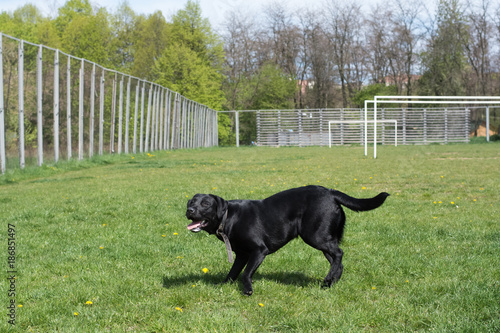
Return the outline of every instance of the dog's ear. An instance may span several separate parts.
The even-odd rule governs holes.
[[[228,208],[228,204],[227,201],[220,197],[215,195],[210,194],[211,197],[214,198],[217,204],[217,216],[218,220],[222,220],[222,219]]]

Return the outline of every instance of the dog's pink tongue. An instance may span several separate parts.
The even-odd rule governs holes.
[[[189,230],[192,230],[198,228],[201,224],[203,222],[199,221],[193,221],[192,223],[187,226],[188,231]]]

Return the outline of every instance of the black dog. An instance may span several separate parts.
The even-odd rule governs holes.
[[[204,230],[211,234],[216,234],[218,238],[225,241],[231,261],[232,254],[231,249],[236,253],[236,259],[224,282],[235,280],[246,265],[242,278],[245,295],[253,294],[252,283],[252,276],[268,254],[274,253],[294,238],[299,236],[309,245],[323,252],[331,265],[330,271],[324,280],[324,287],[328,287],[340,279],[343,271],[342,258],[343,252],[339,247],[345,224],[345,216],[341,204],[355,211],[365,211],[374,209],[382,205],[389,194],[384,192],[371,199],[356,199],[338,191],[318,186],[308,186],[283,191],[263,200],[225,200],[212,194],[196,194],[187,204],[186,217],[193,221],[187,228],[193,232]]]

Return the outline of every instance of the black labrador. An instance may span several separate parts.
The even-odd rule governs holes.
[[[204,230],[210,234],[216,234],[219,239],[225,241],[230,261],[232,256],[231,247],[236,255],[236,259],[224,282],[235,281],[246,265],[242,278],[245,295],[253,294],[252,276],[268,254],[274,253],[290,241],[299,236],[309,245],[323,252],[332,267],[324,280],[324,287],[328,287],[340,279],[343,271],[342,258],[343,252],[339,247],[345,224],[345,214],[341,205],[355,211],[365,211],[374,209],[382,205],[389,194],[383,192],[372,198],[366,199],[357,199],[338,191],[318,186],[306,186],[283,191],[263,200],[226,200],[211,194],[197,194],[187,202],[186,217],[193,222],[186,227],[193,232]]]

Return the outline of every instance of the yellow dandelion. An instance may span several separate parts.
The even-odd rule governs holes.
[[[94,303],[92,301],[88,301],[84,304],[88,305],[92,305]]]
[[[409,283],[409,280],[406,280],[405,283]]]
[[[19,304],[18,307],[21,308],[24,306],[21,304]]]
[[[367,187],[362,187],[362,190],[365,190],[366,188]]]
[[[74,312],[74,316],[78,316],[78,312]]]
[[[476,202],[477,200],[478,199],[473,199],[473,202]]]
[[[262,303],[257,304],[261,307],[264,307],[264,304]]]
[[[440,204],[443,202],[441,201],[437,202]]]
[[[131,159],[134,159],[136,157],[132,156]]]
[[[178,233],[176,232],[172,235],[178,235]]]
[[[166,237],[167,236],[163,234],[162,237]]]
[[[374,286],[373,285],[372,290],[376,290],[376,287]]]
[[[451,201],[451,204],[455,204],[455,202],[453,201]]]
[[[100,245],[99,249],[103,249],[105,247],[101,246]]]
[[[435,201],[432,203],[437,204],[437,202]]]
[[[207,268],[204,268],[202,269],[203,273],[206,273],[204,274],[208,273],[209,270]]]
[[[438,218],[434,216],[433,219],[437,219]]]
[[[174,308],[178,311],[183,312],[183,309],[179,307]]]
[[[218,188],[214,187],[213,186],[212,190],[216,190]]]

